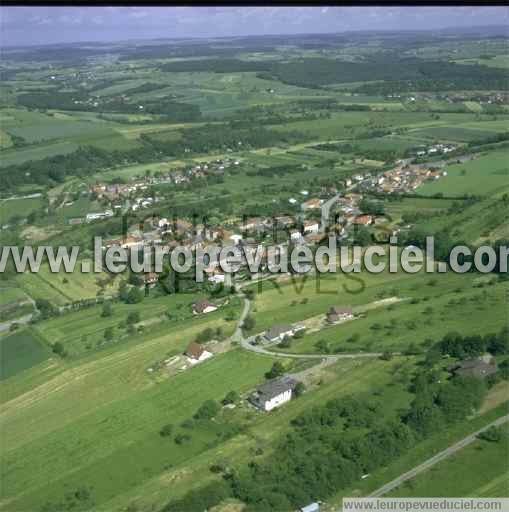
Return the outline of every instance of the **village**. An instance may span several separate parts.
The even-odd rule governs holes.
[[[382,212],[378,213],[364,210],[366,196],[374,193],[391,194],[412,192],[424,183],[448,175],[438,166],[407,163],[399,160],[395,167],[380,174],[371,172],[359,173],[339,182],[336,188],[318,191],[319,195],[311,196],[310,190],[301,190],[298,196],[288,198],[288,211],[272,217],[264,216],[244,216],[240,219],[226,219],[223,223],[209,224],[206,219],[171,217],[165,217],[155,213],[158,199],[151,191],[152,186],[171,182],[175,184],[201,177],[209,173],[221,173],[229,166],[240,165],[239,160],[230,159],[218,160],[196,165],[188,169],[134,179],[127,184],[94,184],[89,190],[110,207],[101,212],[88,213],[83,221],[89,222],[114,216],[116,210],[125,211],[127,207],[132,211],[143,209],[147,211],[144,221],[133,226],[121,237],[105,241],[104,249],[115,246],[140,249],[144,246],[164,246],[171,250],[178,245],[194,250],[214,245],[219,248],[234,245],[255,252],[261,245],[262,259],[266,257],[265,247],[270,244],[285,247],[289,244],[315,246],[328,236],[333,234],[340,239],[347,239],[358,226],[367,228],[380,226],[388,228],[388,220]],[[226,278],[218,269],[208,269],[206,271],[210,282],[222,283]],[[398,227],[390,226],[391,231]],[[72,223],[79,223],[73,218]]]

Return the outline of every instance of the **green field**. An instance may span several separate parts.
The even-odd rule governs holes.
[[[490,286],[489,299],[467,285],[463,292],[448,292],[455,283],[451,282],[440,291],[431,289],[423,283],[420,285],[414,281],[413,289],[408,292],[427,298],[414,304],[408,298],[400,303],[382,306],[368,311],[366,316],[305,335],[302,339],[292,341],[291,348],[284,350],[299,353],[324,352],[315,345],[325,339],[331,352],[382,351],[403,351],[412,346],[426,346],[429,340],[438,340],[447,332],[459,332],[465,334],[481,334],[487,332],[496,332],[505,325],[506,302],[507,286],[497,285]],[[359,307],[357,311],[362,312],[363,308]]]
[[[37,273],[26,272],[17,276],[17,281],[22,289],[34,299],[40,298],[47,299],[55,305],[61,305],[84,299],[91,299],[96,297],[99,292],[106,297],[115,295],[118,286],[119,280],[103,272],[96,273],[92,272],[85,273],[81,271],[81,264],[86,261],[93,270],[93,265],[91,261],[86,259],[78,262],[75,269],[72,273],[66,273],[63,268],[57,273],[52,273],[48,265],[42,265]],[[100,285],[104,282],[103,286]]]
[[[509,445],[508,430],[505,426],[503,439],[499,442],[492,442],[477,440],[445,460],[391,492],[389,496],[400,497],[447,497],[451,496],[484,498],[501,497],[507,497],[507,491],[509,487],[509,473],[507,463],[509,459]]]
[[[455,195],[472,194],[487,195],[502,192],[509,187],[509,164],[507,160],[507,152],[503,151],[498,151],[482,155],[478,158],[462,164],[453,164],[446,167],[447,175],[434,182],[428,183],[419,188],[419,192],[426,195],[430,195],[441,193],[448,195]]]
[[[0,200],[0,224],[7,224],[12,217],[22,217],[42,207],[44,203],[41,197],[36,197],[34,198],[26,198],[6,200]]]
[[[46,144],[36,144],[25,148],[21,151],[14,149],[9,149],[1,152],[0,165],[2,166],[17,165],[32,160],[39,160],[57,155],[62,155],[70,153],[76,150],[79,146],[72,142],[65,141],[61,142],[58,142]]]
[[[47,346],[33,330],[29,329],[24,329],[15,333],[5,336],[0,337],[0,361],[1,363],[0,380],[7,379],[43,361],[49,357],[50,352]]]

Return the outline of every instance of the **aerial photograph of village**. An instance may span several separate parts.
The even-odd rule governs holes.
[[[0,512],[329,512],[381,510],[509,511],[509,8],[503,5],[451,6],[140,6],[1,6],[0,17]],[[439,508],[384,508],[389,504],[425,504],[429,498],[442,502]]]

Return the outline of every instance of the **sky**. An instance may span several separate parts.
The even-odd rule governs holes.
[[[89,41],[117,41],[139,39],[239,36],[246,35],[314,33],[340,32],[354,30],[389,30],[400,29],[411,30],[492,25],[509,25],[509,8],[501,6],[414,7],[392,6],[341,7],[337,6],[295,7],[232,6],[228,7],[154,7],[63,7],[59,6],[43,7],[7,7],[0,7],[0,46],[37,45]]]

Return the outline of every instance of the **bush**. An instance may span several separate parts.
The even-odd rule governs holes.
[[[476,436],[480,439],[490,442],[500,442],[503,436],[503,432],[501,428],[499,427],[493,426],[483,432],[482,432]]]
[[[303,382],[298,382],[294,388],[293,391],[293,395],[297,398],[301,396],[305,391],[305,386]]]
[[[265,375],[267,379],[271,379],[276,378],[284,374],[285,370],[285,368],[281,362],[277,361],[275,362],[274,362],[271,368]]]
[[[66,357],[67,354],[63,345],[61,342],[55,342],[52,346],[52,352],[62,357]]]
[[[160,431],[160,436],[163,437],[168,437],[172,435],[174,428],[172,424],[167,424],[163,426]]]
[[[254,329],[256,321],[250,316],[247,316],[244,320],[243,325],[242,327],[246,330],[250,331]]]
[[[220,405],[216,401],[212,400],[206,400],[200,407],[195,414],[194,418],[198,420],[210,419],[217,415],[220,410]]]
[[[108,300],[108,302],[104,302],[102,308],[101,317],[111,317],[113,313],[111,304]]]
[[[234,404],[239,402],[240,398],[239,394],[237,392],[232,390],[233,391],[228,392],[222,401],[222,405]]]
[[[130,325],[135,324],[139,322],[140,322],[141,318],[140,317],[140,313],[137,311],[131,311],[127,316],[127,321],[126,319],[127,325]]]
[[[142,302],[143,298],[143,294],[141,290],[137,287],[132,287],[127,294],[126,299],[126,303],[131,304],[136,304]]]
[[[189,442],[191,441],[191,437],[189,434],[181,433],[182,434],[177,434],[174,439],[176,444],[181,445],[187,442]]]

